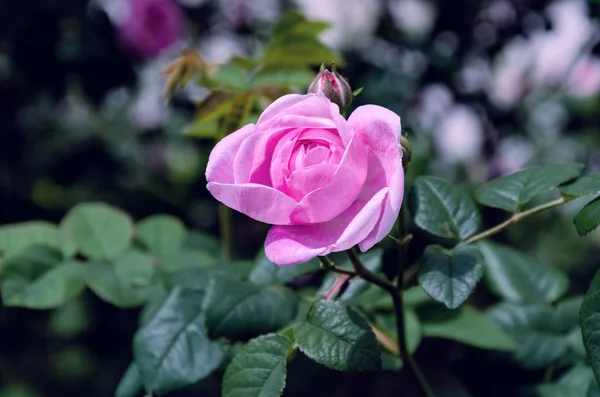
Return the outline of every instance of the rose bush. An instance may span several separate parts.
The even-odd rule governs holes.
[[[269,231],[265,244],[266,255],[273,262],[280,265],[298,264],[320,255],[346,250],[357,244],[363,252],[382,240],[391,230],[400,210],[404,192],[404,174],[401,161],[402,151],[399,143],[401,128],[400,117],[387,109],[373,105],[362,106],[356,109],[347,120],[341,116],[338,106],[321,94],[292,95],[279,98],[266,109],[255,124],[249,124],[221,140],[211,152],[206,170],[207,188],[215,198],[230,207],[256,220],[274,225]]]

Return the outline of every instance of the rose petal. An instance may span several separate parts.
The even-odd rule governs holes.
[[[331,116],[334,121],[336,125],[337,132],[341,139],[344,145],[347,145],[352,137],[352,132],[348,125],[347,121],[340,113],[338,105],[330,102],[330,110]]]
[[[234,183],[233,165],[235,156],[244,140],[255,132],[255,124],[249,124],[230,134],[219,141],[210,153],[205,175],[208,182]]]
[[[331,181],[336,171],[337,165],[324,163],[307,168],[294,171],[287,180],[286,185],[286,193],[290,196],[299,201],[308,193],[318,189]]]
[[[331,120],[331,113],[329,109],[330,101],[322,95],[314,94],[308,94],[304,95],[296,94],[290,94],[279,98],[267,107],[263,112],[258,120],[257,125],[263,131],[268,128],[281,126],[282,116],[291,115],[310,118],[315,118],[327,120]]]
[[[257,128],[255,134],[249,137],[241,144],[235,156],[233,167],[234,180],[236,184],[250,183],[254,183],[272,186],[270,171],[270,166],[275,149],[279,142],[292,140],[298,135],[299,131],[288,129],[279,130],[273,133],[269,133],[262,132]]]
[[[340,135],[336,129],[306,129],[301,132],[298,138],[304,140],[319,140],[324,141],[329,143],[331,148],[335,148],[343,150],[346,145],[342,141]]]
[[[268,232],[265,244],[265,251],[268,259],[279,265],[291,265],[305,262],[317,256],[348,249],[357,244],[369,234],[377,222],[383,201],[388,193],[388,189],[383,189],[369,201],[356,201],[345,211],[333,220],[327,222],[309,225],[273,226]]]
[[[291,221],[296,224],[309,224],[329,221],[343,212],[355,201],[363,187],[367,172],[367,149],[359,135],[351,139],[336,172],[330,183],[306,195],[300,202],[291,215]]]
[[[256,183],[274,186],[271,177],[271,163],[276,147],[281,140],[290,140],[306,129],[334,129],[338,126],[332,119],[329,110],[329,103],[326,98],[316,95],[287,95],[272,103],[263,113],[256,126],[257,133],[242,144],[235,158],[234,167],[235,183]],[[334,135],[332,139],[341,140]]]
[[[367,135],[369,140],[373,141],[377,141],[378,136],[384,131],[388,131],[394,134],[397,143],[399,142],[401,134],[401,121],[399,116],[393,112],[380,106],[374,105],[364,105],[355,109],[348,119],[348,128],[358,130]]]
[[[290,225],[290,215],[297,203],[294,199],[277,190],[267,186],[256,184],[225,184],[212,182],[207,184],[207,188],[215,198],[227,206],[232,208],[258,221],[275,225]]]
[[[360,249],[364,252],[383,239],[391,230],[398,216],[403,199],[404,187],[404,173],[401,160],[403,152],[399,146],[399,141],[401,129],[401,121],[398,115],[384,108],[373,105],[366,105],[358,108],[353,112],[348,121],[349,128],[353,129],[355,133],[361,135],[365,143],[369,147],[368,166],[368,173],[362,190],[358,199],[367,200],[385,187],[389,187],[390,191],[382,207],[380,219],[372,231],[359,245]]]
[[[289,176],[288,164],[292,153],[295,148],[297,137],[290,140],[282,140],[279,142],[274,150],[270,168],[271,182],[273,187],[279,190],[284,190],[286,178]]]
[[[399,214],[402,203],[404,191],[404,173],[401,167],[399,167],[398,171],[392,175],[392,182],[385,200],[382,205],[382,212],[379,220],[371,232],[364,240],[359,243],[359,247],[362,252],[365,252],[382,240],[390,233]]]
[[[302,158],[302,167],[308,167],[319,164],[323,163],[327,163],[328,160],[331,154],[330,148],[323,146],[317,146],[313,148],[310,148]]]

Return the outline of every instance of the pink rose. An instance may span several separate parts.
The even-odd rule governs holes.
[[[260,117],[256,125],[250,124],[222,139],[211,152],[206,170],[207,188],[216,199],[256,220],[274,225],[268,233],[265,244],[266,256],[273,262],[280,265],[290,265],[305,262],[317,256],[348,249],[357,244],[363,252],[382,240],[391,230],[400,210],[404,191],[404,176],[401,160],[402,153],[399,143],[401,125],[399,116],[382,107],[371,105],[358,107],[347,120],[340,115],[338,107],[321,94],[293,95],[282,96],[269,106]]]

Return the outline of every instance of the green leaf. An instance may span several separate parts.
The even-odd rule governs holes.
[[[364,279],[359,278],[348,281],[348,285],[341,295],[337,298],[342,301],[347,301],[357,297],[368,288],[369,284]],[[361,261],[367,269],[373,272],[378,272],[382,266],[382,261],[383,249],[372,249],[365,253],[359,255]],[[339,277],[344,277],[336,273],[329,272],[324,279],[318,293],[320,296],[325,297]],[[346,258],[345,260],[337,265],[339,268],[352,269],[349,259]]]
[[[598,271],[595,276],[584,298],[579,314],[579,321],[582,331],[583,342],[586,350],[589,362],[600,385],[600,271]]]
[[[60,227],[62,231],[73,239],[82,253],[93,259],[113,259],[126,250],[130,243],[133,235],[133,225],[129,216],[122,211],[102,203],[86,203],[75,206],[62,221]]]
[[[159,255],[162,254],[169,254],[178,251],[181,247],[187,235],[187,231],[181,220],[169,215],[155,215],[144,219],[138,223],[136,230],[136,239],[142,243],[151,253]]]
[[[214,90],[200,101],[195,103],[194,124],[197,125],[209,125],[214,122],[216,123],[220,118],[224,117],[229,113],[234,101],[234,94],[224,91]],[[242,74],[241,78],[245,80],[244,73],[238,69],[238,73]],[[235,66],[232,70],[236,70]]]
[[[141,393],[143,389],[140,379],[139,373],[136,364],[132,362],[128,367],[125,373],[121,379],[118,385],[115,393],[115,397],[138,397]]]
[[[495,208],[499,208],[514,213],[520,211],[525,203],[526,204],[536,196],[552,189],[563,183],[575,178],[581,173],[584,165],[578,164],[553,164],[532,167],[495,179],[479,187],[475,192],[475,198],[480,204]]]
[[[309,85],[315,77],[314,73],[306,69],[288,68],[284,69],[280,68],[267,68],[259,71],[254,75],[250,83],[250,87],[271,86],[296,87],[305,87]]]
[[[477,248],[470,246],[458,246],[451,250],[447,250],[439,245],[431,245],[426,248],[423,258],[423,262],[419,269],[419,281],[424,290],[433,298],[439,302],[444,303],[449,309],[454,309],[461,305],[473,292],[483,273],[483,259]]]
[[[426,176],[422,176],[415,180],[410,193],[410,204],[416,226],[436,236],[457,240],[463,240],[471,236],[479,229],[481,221],[478,209],[468,194],[454,184],[441,178]]]
[[[281,40],[272,41],[266,48],[262,58],[262,64],[269,68],[295,68],[319,65],[325,60],[338,64],[342,64],[342,59],[328,47],[316,40],[308,40],[304,38],[293,38]]]
[[[321,33],[329,27],[329,23],[318,21],[308,21],[305,16],[299,12],[295,11],[289,11],[279,19],[274,26],[272,35],[276,38],[285,37],[299,37],[316,38]]]
[[[579,235],[583,236],[591,232],[597,228],[600,223],[600,196],[589,203],[585,205],[575,217],[574,222]]]
[[[377,370],[381,368],[381,353],[377,342],[373,333],[365,319],[352,309],[335,301],[319,301],[310,309],[305,322],[297,326],[294,330],[296,342],[300,350],[311,359],[332,369],[343,371],[362,371]]]
[[[84,268],[80,262],[72,260],[62,260],[60,252],[46,246],[32,246],[18,254],[6,259],[3,264],[3,275],[0,281],[0,288],[4,306],[16,306],[34,309],[49,309],[58,307],[82,292],[85,286],[84,277]]]
[[[230,266],[217,266],[208,268],[194,267],[184,268],[178,271],[164,274],[164,279],[166,287],[169,289],[179,286],[188,289],[200,290],[205,291],[214,276],[224,276],[235,277],[235,276]]]
[[[148,287],[151,283],[155,272],[154,260],[149,254],[134,250],[130,250],[122,254],[113,261],[92,261],[87,264],[86,269],[86,281],[91,290],[100,298],[116,306],[123,308],[128,308],[140,306],[146,301],[148,291]]]
[[[212,83],[219,87],[224,87],[236,91],[245,91],[248,87],[248,79],[244,70],[232,64],[225,64],[220,66],[211,76]]]
[[[183,244],[184,248],[196,249],[199,250],[204,251],[213,256],[218,257],[221,252],[221,245],[219,240],[215,237],[207,233],[195,230],[191,230],[188,234]]]
[[[590,382],[587,394],[586,396],[589,397],[600,397],[600,387],[596,379],[592,379]]]
[[[600,174],[588,174],[590,175],[585,175],[569,183],[559,186],[559,190],[562,196],[568,200],[572,200],[586,195],[591,195],[600,194]]]
[[[403,368],[403,364],[402,360],[400,360],[398,356],[386,350],[381,350],[382,364],[382,371],[392,371],[397,372]]]
[[[364,87],[359,87],[361,88],[358,88],[352,92],[352,94],[355,98],[357,96],[363,91]]]
[[[581,396],[585,395],[589,388],[591,381],[594,381],[594,374],[591,368],[586,364],[580,363],[573,366],[570,370],[560,377],[557,383],[559,385],[571,388],[575,392],[570,396]],[[566,396],[563,395],[559,397]]]
[[[251,70],[257,67],[258,65],[256,61],[252,59],[246,57],[240,56],[234,56],[230,61],[230,63],[241,69],[246,70]]]
[[[513,350],[517,348],[517,344],[514,339],[491,321],[483,314],[479,312],[474,308],[466,305],[454,310],[449,310],[438,304],[427,304],[417,309],[417,313],[421,322],[421,328],[424,336],[441,338],[453,340],[468,345],[483,349],[498,350]]]
[[[261,250],[255,260],[255,265],[247,278],[255,284],[260,286],[285,284],[292,281],[298,277],[305,274],[312,273],[319,270],[319,261],[316,259],[301,264],[290,266],[279,266],[268,260],[263,250]]]
[[[201,306],[204,293],[200,291],[183,290],[175,287],[151,320],[136,333],[133,344],[134,361],[138,369],[141,381],[148,393],[155,393],[162,394],[185,387],[199,381],[208,375],[219,366],[223,357],[223,348],[221,343],[209,340],[206,335],[205,320]]]
[[[407,289],[404,292],[404,304],[409,307],[415,308],[429,302],[432,302],[431,297],[427,294],[423,288],[419,286],[415,286]]]
[[[374,285],[370,285],[365,292],[360,295],[359,300],[359,304],[366,312],[385,311],[393,310],[393,302],[389,294],[389,293]],[[406,289],[404,292],[404,305],[409,308],[415,308],[429,302],[433,302],[432,298],[424,290],[420,285]]]
[[[168,273],[176,272],[188,268],[206,268],[211,267],[217,264],[218,260],[213,256],[204,251],[189,249],[183,249],[181,250],[163,254],[158,256],[158,265],[161,270]]]
[[[206,122],[200,121],[195,121],[190,123],[189,123],[182,127],[181,132],[182,136],[186,138],[211,139],[211,140],[216,138],[219,132],[219,127],[217,121],[210,121]]]
[[[250,341],[234,358],[225,371],[223,382],[223,397],[243,397],[254,396],[275,397],[281,395],[285,386],[286,370],[286,360],[288,352],[292,346],[286,337],[274,334],[260,336]]]
[[[519,347],[513,354],[513,359],[527,369],[540,369],[556,363],[569,350],[569,342],[567,336],[567,331],[559,321],[556,312],[549,307],[540,305],[517,306],[509,303],[503,303],[490,309],[488,313],[490,318],[518,342]]]
[[[542,263],[535,258],[503,245],[489,242],[479,242],[478,246],[484,258],[484,279],[491,290],[498,296],[515,303],[553,302],[562,296],[568,289],[569,281],[565,274],[550,265]]]
[[[65,258],[70,257],[75,253],[76,249],[75,243],[58,230],[56,226],[50,223],[41,221],[33,221],[21,223],[5,225],[0,227],[0,251],[5,258],[19,253],[30,246],[35,245],[43,245],[60,250]]]
[[[164,302],[167,298],[170,293],[162,283],[156,283],[148,289],[147,299],[140,313],[138,320],[139,326],[141,327],[147,324],[155,315],[162,306]]]
[[[292,290],[278,286],[262,288],[250,283],[240,281],[230,277],[223,277],[215,276],[209,282],[206,291],[203,308],[206,314],[206,323],[212,337],[224,337],[236,339],[274,331],[286,325],[294,318],[297,302],[296,296]]]

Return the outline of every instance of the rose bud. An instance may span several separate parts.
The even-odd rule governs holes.
[[[332,71],[325,68],[323,63],[321,67],[320,72],[315,79],[310,85],[308,89],[308,93],[322,93],[332,102],[338,105],[342,114],[348,108],[351,103],[353,98],[352,90],[346,79],[337,73],[335,66],[332,65]]]

